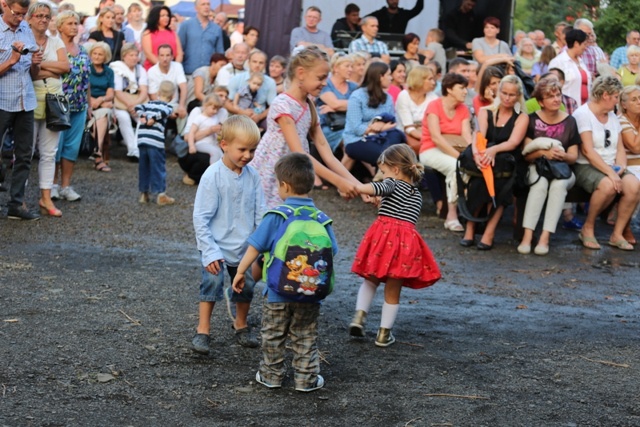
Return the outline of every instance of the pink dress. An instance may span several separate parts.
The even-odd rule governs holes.
[[[157,57],[159,45],[168,44],[172,48],[174,59],[177,54],[177,37],[176,33],[170,30],[159,30],[150,34],[152,47],[152,51]],[[149,60],[145,59],[143,66],[147,71],[154,65]]]
[[[282,93],[275,98],[269,110],[267,118],[267,129],[260,142],[251,164],[258,172],[260,176],[268,209],[274,208],[283,202],[278,193],[278,185],[274,169],[276,162],[291,151],[276,120],[283,116],[290,116],[296,124],[296,130],[301,142],[303,150],[308,154],[309,150],[308,134],[311,124],[311,114],[307,103],[302,104],[297,100],[286,93]]]

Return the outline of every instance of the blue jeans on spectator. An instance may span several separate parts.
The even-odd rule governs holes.
[[[144,193],[159,194],[165,192],[166,188],[166,155],[164,149],[144,144],[139,146],[140,155],[139,160],[139,192]]]
[[[352,142],[345,145],[345,151],[348,156],[354,160],[367,162],[375,167],[380,155],[386,148],[399,143],[406,143],[406,140],[402,132],[395,130],[387,131],[385,137],[377,138],[377,143],[370,140]]]
[[[30,172],[33,149],[34,119],[34,111],[27,111],[11,112],[0,110],[0,135],[4,135],[8,127],[13,127],[14,141],[14,160],[10,193],[10,200],[8,204],[8,208],[16,208],[21,207],[24,201],[25,191],[27,182]]]

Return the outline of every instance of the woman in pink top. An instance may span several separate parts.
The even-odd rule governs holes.
[[[396,60],[392,60],[389,65],[391,72],[392,81],[391,84],[387,90],[387,92],[393,100],[394,106],[400,93],[404,88],[406,80],[406,68],[405,64],[401,62]]]
[[[444,225],[446,229],[456,232],[465,231],[458,219],[457,204],[456,165],[459,152],[445,139],[445,135],[454,135],[461,136],[467,146],[471,143],[470,112],[464,103],[467,92],[468,81],[463,75],[452,73],[447,73],[442,80],[442,97],[433,101],[428,105],[422,124],[422,132],[420,152],[419,158],[422,164],[445,175],[448,206],[448,212]]]
[[[146,71],[158,62],[157,54],[159,46],[163,45],[167,45],[171,46],[174,56],[174,60],[178,62],[182,62],[183,56],[183,51],[177,33],[170,29],[171,17],[172,19],[171,10],[166,6],[155,6],[149,13],[147,20],[147,29],[143,32],[141,40],[142,47],[145,58],[146,58],[143,65]]]

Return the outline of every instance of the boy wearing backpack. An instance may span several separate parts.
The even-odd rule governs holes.
[[[262,275],[266,281],[261,334],[263,358],[255,381],[269,388],[280,388],[285,374],[284,354],[286,340],[289,335],[294,353],[293,361],[295,386],[296,391],[308,392],[323,388],[324,380],[320,373],[319,353],[317,347],[317,322],[321,301],[333,288],[333,257],[338,250],[330,219],[316,208],[308,194],[313,188],[315,175],[310,157],[301,153],[291,153],[282,157],[275,165],[275,173],[278,181],[280,197],[285,201],[283,205],[267,212],[257,229],[248,239],[249,246],[239,265],[232,287],[234,292],[241,292],[245,284],[245,273],[262,252],[266,256]]]

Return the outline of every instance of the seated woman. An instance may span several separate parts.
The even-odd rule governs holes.
[[[524,234],[523,239],[517,249],[520,254],[530,254],[534,231],[546,201],[546,207],[542,232],[533,253],[540,255],[546,255],[549,250],[549,243],[550,235],[555,232],[560,217],[563,209],[567,192],[575,184],[575,175],[571,174],[568,179],[554,179],[550,181],[546,177],[539,176],[534,161],[543,156],[550,160],[561,161],[571,165],[576,161],[581,141],[574,118],[561,110],[562,100],[562,86],[556,77],[551,75],[539,81],[533,94],[540,106],[540,110],[529,115],[529,124],[525,141],[525,148],[531,144],[536,138],[543,137],[553,138],[561,143],[561,147],[556,147],[536,150],[525,156],[525,160],[530,162],[528,180],[530,186],[523,219]]]
[[[608,244],[623,250],[633,250],[635,240],[632,236],[629,223],[640,199],[640,182],[636,176],[628,171],[624,144],[622,142],[620,122],[613,112],[623,88],[619,80],[613,76],[597,77],[593,83],[589,101],[578,108],[574,114],[582,142],[580,153],[575,166],[576,184],[591,194],[589,210],[579,237],[584,247],[597,250],[601,247],[595,237],[595,222],[598,216],[620,195],[616,220]]]
[[[500,31],[501,24],[499,19],[495,17],[487,17],[483,23],[483,29],[484,37],[474,38],[472,41],[472,47],[473,57],[478,63],[482,64],[489,59],[498,59],[507,60],[512,58],[511,51],[507,43],[497,38]]]
[[[394,105],[400,92],[403,90],[406,82],[406,75],[407,69],[406,64],[397,60],[392,60],[389,65],[391,73],[391,84],[386,90],[388,94],[392,97]]]
[[[468,81],[464,76],[454,73],[447,73],[442,80],[442,97],[429,103],[422,121],[421,143],[419,159],[422,164],[445,175],[448,206],[447,216],[444,225],[445,229],[460,233],[464,230],[458,219],[457,204],[456,164],[459,152],[445,137],[445,135],[455,135],[467,145],[471,142],[470,112],[464,103],[467,92]]]
[[[540,52],[536,48],[533,42],[529,37],[525,37],[519,43],[515,58],[520,62],[522,70],[528,75],[532,75],[532,70],[534,65],[538,60],[540,56]]]
[[[474,160],[478,169],[488,166],[495,166],[496,156],[501,153],[512,153],[516,158],[520,156],[516,152],[524,139],[529,122],[529,116],[520,109],[524,107],[523,87],[522,82],[517,76],[509,75],[501,80],[498,89],[498,101],[492,105],[481,109],[478,113],[478,131],[488,140],[487,149],[481,152],[475,139],[472,144]],[[492,250],[495,231],[506,205],[512,202],[512,188],[502,191],[504,186],[514,182],[508,178],[495,178],[495,193],[500,196],[496,201],[496,207],[491,212],[481,239],[476,246],[478,250]],[[489,196],[485,181],[482,177],[471,178],[469,187],[467,204],[471,213],[477,215],[491,204],[493,200]],[[474,244],[476,222],[467,221],[464,237],[460,242],[461,246],[469,247]]]
[[[110,67],[114,73],[115,105],[114,113],[118,122],[123,141],[127,147],[127,156],[130,161],[134,162],[138,161],[139,153],[132,120],[137,121],[137,115],[134,110],[135,106],[147,102],[148,96],[148,87],[147,74],[143,67],[138,63],[139,53],[138,49],[134,43],[128,43],[123,46],[121,54],[123,60],[111,62]]]
[[[114,98],[114,72],[106,65],[111,59],[111,50],[108,44],[104,42],[96,42],[91,45],[88,52],[91,62],[89,79],[90,85],[90,95],[89,102],[92,112],[92,118],[95,122],[94,123],[97,146],[94,156],[95,166],[96,171],[107,172],[112,171],[108,164],[108,143],[107,134],[109,127]]]
[[[330,64],[331,74],[327,80],[327,84],[322,90],[319,97],[316,102],[317,107],[320,114],[320,122],[322,130],[334,153],[341,143],[346,121],[346,115],[348,100],[353,92],[359,87],[350,80],[352,74],[354,59],[352,55],[345,55],[342,53],[333,54]],[[341,117],[343,125],[336,125]]]
[[[621,81],[624,87],[635,85],[636,80],[640,72],[640,47],[635,45],[631,45],[627,47],[627,55],[628,63],[621,66],[617,71],[621,78]]]
[[[439,98],[434,92],[436,86],[435,75],[431,68],[423,65],[414,65],[409,72],[407,79],[407,89],[402,91],[398,96],[396,104],[396,110],[399,128],[403,130],[407,138],[407,142],[418,156],[419,154],[422,135],[422,121],[429,103]],[[424,176],[438,213],[441,211],[444,197],[443,197],[438,176],[432,172],[426,172]]]
[[[210,59],[209,64],[198,68],[192,73],[192,79],[189,78],[187,94],[187,111],[190,113],[196,106],[201,106],[202,102],[207,95],[213,92],[214,83],[219,71],[223,66],[228,64],[228,60],[222,53],[213,53]]]
[[[368,163],[372,168],[376,168],[378,157],[388,146],[405,142],[404,134],[396,129],[395,114],[392,98],[385,92],[391,83],[391,73],[388,65],[382,62],[373,62],[368,68],[361,87],[354,91],[348,101],[345,129],[343,135],[343,140],[346,154],[351,159]]]
[[[404,52],[403,56],[399,58],[400,61],[406,63],[408,69],[409,69],[417,65],[424,65],[426,58],[424,54],[419,53],[420,42],[420,38],[417,34],[413,33],[407,33],[403,38],[401,42]]]
[[[485,66],[483,65],[479,72],[479,77],[476,83],[476,91],[477,95],[473,98],[473,103],[474,113],[476,116],[482,107],[490,106],[494,101],[497,94],[498,86],[501,80],[504,76],[504,73],[499,68],[492,66]]]

